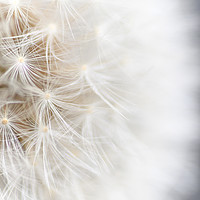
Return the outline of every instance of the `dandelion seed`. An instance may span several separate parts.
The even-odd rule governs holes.
[[[92,106],[90,106],[87,111],[90,115],[91,114],[94,112],[94,107]]]
[[[46,133],[48,132],[48,127],[46,126],[44,127],[43,128],[43,132]]]
[[[11,0],[9,1],[12,5],[17,6],[18,6],[20,2],[20,0]]]
[[[6,81],[4,80],[6,80],[22,82],[24,84],[35,85],[38,80],[42,78],[42,74],[45,74],[45,70],[41,69],[40,64],[43,64],[44,62],[42,55],[40,55],[41,48],[35,45],[31,44],[29,44],[31,40],[26,40],[28,39],[23,37],[16,39],[12,38],[7,39],[3,38],[0,44],[0,48],[4,50],[0,53],[2,53],[4,62],[5,62],[5,69],[7,69],[4,73],[0,78],[0,80]]]
[[[45,94],[45,99],[48,100],[49,100],[51,96],[47,91]]]
[[[48,25],[48,30],[50,34],[55,34],[57,30],[57,26],[56,25],[51,23],[51,24]]]
[[[5,125],[9,124],[8,123],[8,119],[7,118],[3,118],[2,120],[2,124]]]
[[[18,60],[19,63],[24,63],[25,62],[25,58],[23,57],[19,57]]]
[[[86,71],[88,68],[88,66],[86,65],[84,65],[81,67],[82,71]]]

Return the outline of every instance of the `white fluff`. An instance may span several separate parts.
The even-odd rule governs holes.
[[[195,49],[189,41],[193,25],[189,27],[186,17],[181,12],[185,5],[177,0],[142,0],[138,1],[132,0],[14,0],[10,1],[0,0],[0,161],[0,199],[5,200],[116,200],[177,200],[183,195],[188,195],[195,186],[194,169],[195,165],[188,160],[193,156],[189,150],[197,138],[197,124],[196,105],[193,91],[197,88]],[[190,18],[194,24],[196,18]]]

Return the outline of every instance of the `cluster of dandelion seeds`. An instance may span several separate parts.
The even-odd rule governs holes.
[[[123,70],[119,69],[124,59],[123,54],[124,50],[121,46],[120,30],[116,26],[117,14],[112,19],[108,14],[99,1],[57,0],[0,0],[0,161],[0,193],[2,199],[34,199],[67,199],[77,199],[74,195],[81,195],[74,189],[76,194],[70,191],[70,185],[85,179],[100,175],[104,171],[108,171],[113,166],[109,156],[111,152],[117,153],[117,142],[115,138],[119,136],[121,124],[125,119],[124,113],[128,110],[124,105],[128,103],[125,96],[126,87]],[[118,34],[109,39],[109,27],[118,30]]]
[[[0,0],[0,200],[136,200],[177,200],[190,190],[185,189],[190,184],[192,179],[190,170],[191,158],[191,147],[195,146],[196,110],[193,93],[196,89],[196,50],[189,42],[193,27],[196,22],[192,23],[187,19],[188,13],[181,13],[187,9],[186,0],[138,0]],[[188,181],[180,181],[180,177]]]

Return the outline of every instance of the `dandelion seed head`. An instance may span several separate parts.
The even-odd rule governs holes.
[[[109,112],[110,108],[116,111],[114,103],[118,104],[122,102],[120,87],[116,91],[115,86],[121,83],[107,67],[106,63],[109,62],[113,65],[115,58],[123,55],[113,57],[111,53],[116,46],[109,43],[106,49],[100,39],[97,43],[96,39],[105,37],[110,27],[106,26],[94,11],[93,3],[89,0],[84,1],[58,0],[32,0],[28,1],[18,0],[1,0],[7,3],[9,11],[2,14],[7,19],[1,18],[5,23],[5,29],[10,31],[5,32],[5,37],[0,43],[0,65],[4,66],[5,61],[6,70],[2,69],[0,81],[12,84],[15,88],[14,92],[9,89],[3,87],[2,91],[8,90],[8,94],[2,102],[6,102],[11,99],[11,105],[3,107],[0,117],[0,127],[2,132],[1,141],[4,141],[8,151],[3,151],[3,156],[8,158],[14,167],[17,175],[12,178],[20,181],[18,185],[9,187],[11,180],[7,173],[3,174],[8,183],[5,187],[5,193],[21,193],[13,198],[5,198],[15,199],[25,194],[24,200],[28,198],[35,200],[48,199],[46,192],[42,190],[35,184],[37,180],[49,190],[57,184],[60,192],[67,181],[71,182],[98,174],[111,166],[110,157],[107,147],[109,146],[115,124],[112,131],[110,127],[116,122],[107,120],[114,115],[118,116],[118,112]],[[5,168],[11,168],[2,158],[0,166],[1,175],[2,171],[1,165]],[[18,165],[22,160],[26,163],[18,173]],[[10,154],[19,152],[18,161]],[[28,175],[24,179],[24,168]],[[98,107],[97,100],[102,107]],[[13,187],[13,192],[8,190]],[[56,196],[55,199],[63,199]],[[71,187],[66,186],[68,191]],[[13,151],[9,151],[12,147]]]

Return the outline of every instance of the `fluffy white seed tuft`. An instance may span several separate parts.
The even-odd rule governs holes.
[[[179,172],[182,156],[172,149],[185,147],[180,141],[187,143],[183,138],[189,138],[187,129],[190,123],[184,117],[186,108],[181,103],[186,96],[193,96],[184,92],[185,82],[180,77],[190,76],[179,68],[186,65],[188,53],[182,49],[187,49],[183,39],[178,37],[184,35],[182,25],[174,19],[173,9],[178,9],[172,1],[144,0],[139,1],[133,0],[17,0],[0,0],[0,200],[109,200],[113,199],[158,200],[164,199],[155,188],[173,188],[174,179],[166,173]],[[155,180],[154,174],[162,177]],[[168,153],[168,149],[174,153]],[[168,170],[166,166],[171,165]]]

